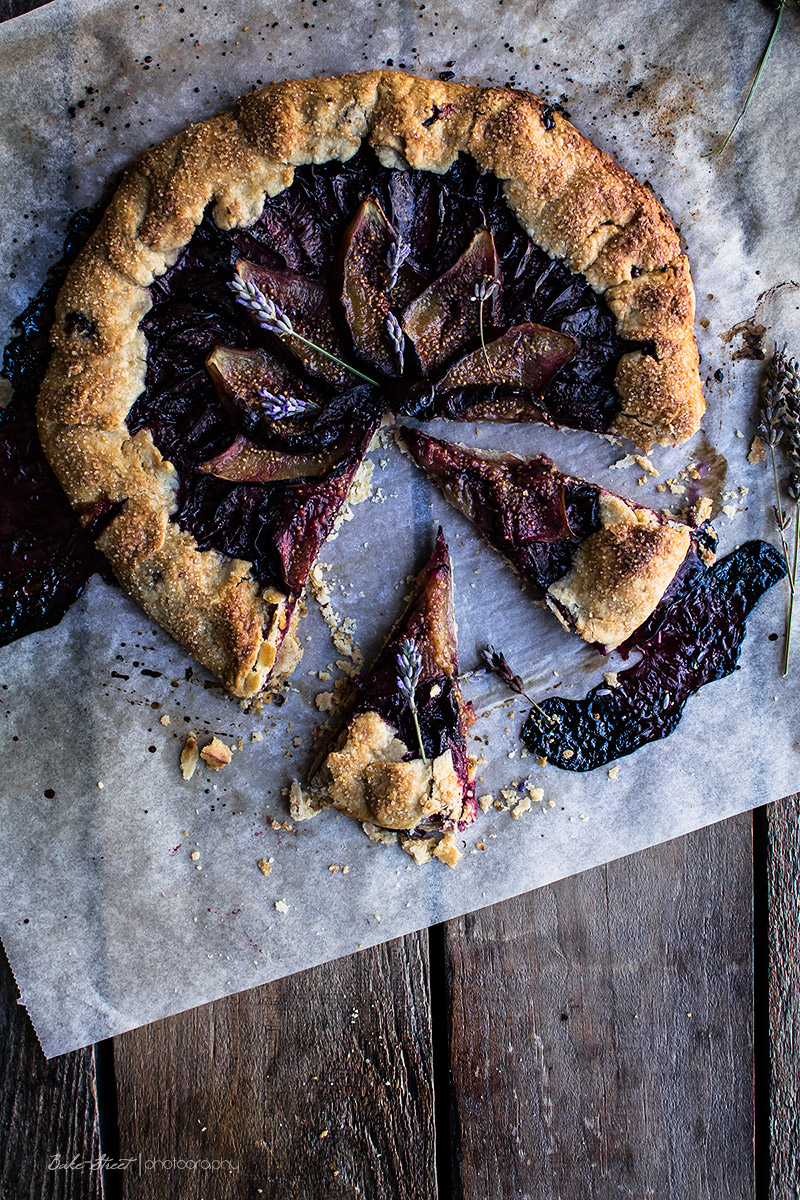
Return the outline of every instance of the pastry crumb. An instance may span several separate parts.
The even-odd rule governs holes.
[[[525,813],[531,810],[532,806],[532,801],[530,795],[523,795],[511,810],[511,814],[514,819],[517,819]]]
[[[263,735],[260,731],[256,730],[251,732],[250,737],[251,742],[261,742],[263,739]]]
[[[610,672],[605,672],[603,676],[604,680],[609,687],[615,688],[619,686],[618,676],[618,672],[608,671]]]
[[[298,822],[311,819],[326,806],[314,793],[304,791],[299,782],[295,780],[291,785],[289,791],[289,808],[292,819]]]
[[[487,812],[492,805],[494,799],[493,794],[489,793],[478,797],[478,804],[482,812]]]
[[[615,780],[619,773],[620,769],[620,764],[617,764],[612,767],[608,769],[608,777]]]
[[[193,776],[197,767],[199,758],[198,745],[195,735],[190,732],[187,737],[182,751],[180,757],[180,768],[184,780],[190,780]]]
[[[758,464],[764,461],[766,457],[766,445],[758,435],[755,435],[751,444],[747,457],[747,461],[754,465]]]
[[[400,843],[401,847],[419,866],[432,861],[433,851],[436,845],[436,839],[432,838],[401,838]]]
[[[434,848],[432,852],[433,856],[452,868],[455,868],[462,856],[462,854],[457,845],[453,834],[448,831]]]
[[[190,854],[190,859],[195,862],[199,860],[200,856],[199,850],[195,849]]]
[[[274,902],[274,908],[279,912],[284,914],[289,912],[289,906],[283,898]]]
[[[259,870],[264,876],[268,876],[272,870],[272,866],[269,860],[263,858],[258,860],[257,861],[257,866]]]
[[[371,841],[385,845],[392,845],[396,843],[397,839],[397,832],[381,827],[369,822],[362,822],[362,830]]]
[[[232,757],[230,748],[226,745],[218,738],[214,737],[212,741],[200,751],[200,758],[210,767],[215,770],[218,770],[230,763]]]
[[[160,724],[165,727],[170,725],[171,721],[169,715],[165,714],[160,717]]]

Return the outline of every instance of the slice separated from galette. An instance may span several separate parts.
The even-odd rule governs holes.
[[[441,528],[431,558],[418,576],[415,597],[368,673],[356,678],[356,697],[345,726],[304,793],[296,783],[292,791],[292,812],[296,819],[311,817],[322,808],[331,806],[372,829],[394,831],[413,840],[462,830],[475,819],[475,763],[467,753],[466,736],[475,716],[460,687],[453,603],[452,563]]]
[[[430,437],[418,429],[404,428],[399,434],[402,446],[455,507],[471,520],[491,546],[499,551],[567,629],[573,629],[585,640],[609,652],[626,643],[652,614],[695,547],[693,530],[648,508],[628,501],[594,483],[562,473],[546,454],[527,459],[510,453],[478,451]]]
[[[641,447],[683,442],[697,430],[703,407],[693,326],[694,292],[685,255],[669,219],[652,194],[535,96],[503,88],[483,88],[380,70],[340,77],[277,83],[241,98],[235,106],[148,150],[127,172],[93,234],[70,268],[56,305],[51,360],[36,410],[41,444],[68,498],[128,592],[235,694],[246,697],[281,684],[300,654],[293,628],[307,569],[338,513],[372,430],[385,409],[423,419],[441,414],[463,420],[532,420],[627,436]]]

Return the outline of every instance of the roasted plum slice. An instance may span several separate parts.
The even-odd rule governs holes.
[[[319,392],[267,349],[248,350],[217,345],[205,360],[205,365],[222,404],[248,435],[258,439],[278,439],[290,443],[306,430],[325,405],[325,399]],[[302,416],[302,429],[297,420]]]
[[[390,225],[380,204],[374,197],[368,197],[361,204],[343,239],[341,271],[341,300],[356,352],[386,376],[399,376],[404,365],[404,342],[402,330],[393,309],[393,299],[403,267],[396,230]]]
[[[237,275],[245,284],[250,283],[273,302],[289,319],[294,333],[272,335],[295,355],[310,374],[321,378],[333,385],[343,385],[351,382],[351,376],[347,369],[328,355],[341,359],[346,352],[335,330],[328,289],[323,282],[298,275],[271,270],[241,259],[236,264]],[[263,327],[257,311],[248,306],[252,320]]]
[[[467,248],[448,271],[436,279],[408,305],[401,318],[402,328],[414,345],[423,374],[430,374],[479,337],[481,326],[488,329],[499,324],[501,317],[501,269],[492,234],[488,229],[481,229],[475,235]]]
[[[762,541],[749,541],[708,569],[699,563],[670,598],[654,635],[638,645],[642,657],[635,665],[617,673],[615,686],[595,686],[583,700],[548,698],[527,718],[522,735],[528,750],[563,770],[589,771],[629,754],[645,744],[669,736],[680,722],[687,700],[706,684],[731,674],[736,668],[744,638],[747,617],[763,594],[786,575],[786,562],[776,548]]]

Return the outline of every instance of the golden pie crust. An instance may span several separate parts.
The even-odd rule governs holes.
[[[366,139],[384,166],[445,172],[462,151],[503,180],[507,202],[533,241],[585,278],[608,301],[621,336],[646,342],[648,349],[622,355],[615,378],[622,406],[613,429],[642,447],[683,442],[697,430],[704,409],[693,330],[694,293],[687,261],[670,220],[651,192],[555,113],[544,122],[542,102],[529,93],[425,79],[394,71],[376,70],[342,77],[277,83],[241,98],[234,109],[188,128],[143,154],[127,172],[98,227],[74,263],[59,296],[51,339],[54,352],[38,403],[39,432],[45,452],[72,504],[88,523],[98,502],[125,502],[97,540],[125,590],[237,696],[248,697],[283,681],[302,653],[293,634],[298,611],[273,589],[264,590],[249,572],[250,564],[205,549],[174,523],[176,474],[144,430],[130,436],[125,417],[144,387],[147,346],[138,324],[151,305],[148,287],[185,248],[209,204],[220,229],[250,225],[259,217],[265,200],[292,184],[295,165],[349,159]]]

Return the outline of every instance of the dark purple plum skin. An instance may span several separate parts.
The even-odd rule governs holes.
[[[643,656],[638,663],[617,675],[617,687],[597,686],[582,700],[547,698],[540,708],[558,723],[551,725],[534,711],[523,726],[522,737],[529,751],[561,769],[582,772],[592,770],[635,751],[644,744],[668,736],[677,727],[688,699],[706,684],[731,674],[736,668],[744,637],[747,617],[763,594],[786,575],[785,559],[771,544],[760,541],[749,541],[708,569],[697,559],[655,621],[642,627],[647,640],[639,639],[634,643]]]

